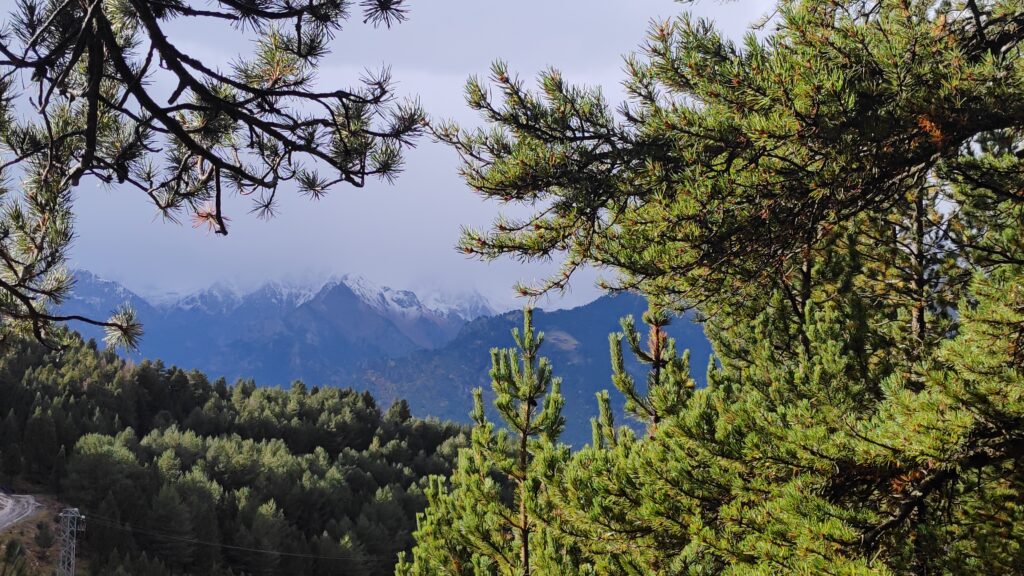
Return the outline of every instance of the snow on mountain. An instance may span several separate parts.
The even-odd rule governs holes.
[[[486,297],[477,292],[454,294],[437,291],[432,291],[425,294],[422,299],[423,305],[427,308],[440,313],[457,316],[466,321],[471,321],[484,316],[491,316],[497,314],[497,310]]]
[[[397,289],[379,285],[361,276],[348,274],[340,277],[340,283],[347,287],[366,304],[378,311],[387,315],[396,314],[409,318],[416,318],[434,312],[422,304],[418,296],[413,291]]]
[[[171,305],[171,308],[201,312],[213,315],[229,313],[239,307],[243,301],[243,295],[233,288],[219,282],[209,288],[186,296]]]
[[[427,291],[419,295],[413,291],[397,289],[379,285],[363,277],[356,275],[344,275],[336,282],[344,284],[370,306],[382,312],[394,312],[406,316],[417,316],[428,314],[444,317],[454,316],[465,321],[470,321],[480,317],[494,315],[496,310],[485,296],[476,292],[449,293],[438,290]]]
[[[273,306],[294,308],[310,300],[321,288],[296,285],[276,281],[267,283],[252,291],[246,291],[221,283],[215,284],[209,288],[185,294],[174,292],[159,294],[147,294],[144,299],[155,307],[166,312],[177,310],[193,311],[216,315],[233,312],[243,305],[255,305],[268,304]]]
[[[289,370],[324,378],[331,363],[357,364],[360,359],[407,352],[412,349],[437,349],[454,339],[468,322],[495,313],[487,299],[476,293],[455,294],[432,291],[423,299],[414,291],[383,286],[358,275],[338,276],[324,283],[269,282],[249,292],[221,283],[193,293],[138,296],[116,282],[103,280],[91,273],[76,271],[78,283],[63,311],[104,319],[118,306],[127,303],[136,309],[147,333],[141,352],[176,363],[222,371],[234,375],[261,375],[259,366],[281,365],[278,372],[263,371],[262,376],[282,377]],[[79,328],[88,337],[101,337],[99,333],[83,325]],[[235,367],[226,358],[249,358]],[[351,358],[342,362],[339,351],[344,349]],[[307,367],[315,364],[320,372]]]
[[[229,313],[244,305],[249,306],[270,305],[276,308],[296,308],[310,301],[318,294],[327,292],[343,284],[364,303],[371,308],[389,317],[412,319],[428,316],[440,319],[449,318],[470,321],[483,316],[493,315],[497,312],[485,296],[475,292],[454,294],[434,290],[420,296],[414,291],[382,286],[360,275],[344,274],[318,284],[305,284],[277,281],[269,282],[254,290],[245,291],[220,283],[205,289],[183,295],[179,293],[147,294],[142,298],[152,306],[165,312],[177,309],[216,315]],[[109,282],[126,293],[130,293],[117,283]],[[87,272],[79,272],[83,275],[94,276]]]
[[[90,307],[105,306],[112,300],[119,300],[123,302],[130,302],[138,297],[120,284],[116,282],[104,279],[93,273],[86,271],[74,270],[73,274],[75,283],[67,299]]]
[[[297,307],[311,300],[322,288],[316,287],[278,282],[269,282],[258,289],[243,296],[243,300],[250,302],[260,301],[283,307]]]

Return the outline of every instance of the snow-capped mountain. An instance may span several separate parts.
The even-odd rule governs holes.
[[[372,309],[389,320],[419,348],[432,349],[442,346],[454,338],[465,323],[483,315],[495,314],[482,295],[473,294],[464,306],[451,304],[438,297],[431,299],[432,305],[425,304],[416,293],[409,290],[401,290],[379,285],[363,277],[355,275],[345,275],[334,281],[328,282],[321,291],[347,290]]]
[[[176,364],[194,367],[231,378],[248,377],[284,384],[295,378],[309,378],[325,382],[369,359],[397,357],[414,351],[439,348],[455,338],[467,321],[493,312],[484,297],[472,293],[461,303],[457,297],[432,295],[427,305],[414,292],[379,285],[360,276],[344,275],[315,286],[273,281],[247,293],[222,283],[187,295],[165,294],[139,296],[117,283],[80,270],[76,272],[77,286],[62,311],[104,318],[121,303],[131,304],[137,311],[146,332],[140,352],[141,357],[157,357]],[[75,326],[88,337],[100,337],[99,331],[86,326]]]
[[[481,317],[494,315],[499,312],[486,297],[477,292],[454,294],[437,291],[433,291],[425,294],[422,299],[422,303],[426,308],[438,312],[456,315],[466,321],[471,321]]]
[[[139,297],[115,282],[104,280],[89,272],[75,272],[84,279],[86,286],[104,285],[109,296],[141,298],[153,307],[163,310],[193,310],[210,314],[224,314],[246,305],[271,303],[276,306],[297,307],[310,301],[320,293],[344,285],[368,306],[384,314],[407,317],[434,316],[453,316],[467,321],[497,313],[486,297],[476,292],[452,294],[432,290],[422,298],[413,291],[382,286],[362,276],[349,274],[336,277],[319,284],[307,285],[274,281],[248,292],[219,283],[205,289],[183,295],[174,292],[151,294]]]
[[[73,312],[92,318],[104,320],[120,305],[127,304],[141,314],[151,315],[154,311],[149,302],[130,291],[119,283],[103,279],[96,275],[86,271],[74,271],[74,284],[70,293],[61,307],[62,312]],[[97,330],[97,334],[102,335],[101,331]],[[82,327],[72,326],[77,329]]]
[[[286,306],[299,306],[309,301],[319,292],[319,288],[308,286],[278,282],[271,282],[250,293],[244,297],[248,299],[256,299],[261,298],[279,305]]]
[[[481,316],[492,315],[496,313],[484,295],[475,292],[457,295],[433,291],[422,297],[410,290],[395,289],[377,284],[359,275],[346,274],[325,284],[325,288],[344,284],[364,302],[382,313],[407,317],[417,317],[426,315],[441,316],[453,316],[468,322]]]
[[[510,330],[522,321],[519,312],[494,313],[485,297],[473,294],[418,293],[381,286],[357,276],[342,276],[314,286],[272,282],[247,293],[222,285],[191,294],[141,297],[115,282],[107,281],[87,272],[77,272],[77,284],[61,311],[103,318],[125,301],[136,308],[145,330],[140,350],[129,355],[134,359],[159,358],[168,365],[200,369],[212,378],[252,378],[260,385],[286,385],[298,378],[313,386],[340,385],[370,390],[382,402],[405,397],[419,414],[461,419],[470,411],[471,388],[488,385],[489,349],[511,345]],[[568,400],[566,441],[583,443],[590,429],[587,423],[595,411],[594,392],[611,386],[606,334],[619,329],[618,319],[627,314],[640,316],[647,307],[643,298],[628,294],[604,297],[576,309],[535,313],[536,325],[547,333],[543,354],[552,360]],[[669,333],[693,353],[693,372],[700,381],[711,349],[699,326],[682,319],[669,327]],[[72,325],[87,337],[102,338],[102,332],[90,326]]]
[[[417,296],[413,292],[406,290],[395,290],[388,287],[382,287],[359,275],[344,275],[337,281],[330,283],[334,285],[343,284],[364,302],[381,312],[405,315],[417,315],[423,313],[424,309]]]
[[[163,308],[194,311],[214,315],[230,313],[242,304],[243,298],[237,291],[224,284],[215,284],[210,288],[190,294],[170,304],[165,304]]]
[[[119,299],[126,302],[137,296],[118,283],[103,279],[96,275],[86,271],[75,271],[73,289],[69,295],[69,299],[81,302],[83,305],[98,306],[111,299]]]

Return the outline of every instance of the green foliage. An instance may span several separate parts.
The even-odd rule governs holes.
[[[0,328],[5,333],[27,333],[52,346],[61,344],[58,323],[74,320],[106,327],[109,342],[134,347],[143,333],[131,308],[120,309],[107,321],[53,314],[52,309],[68,295],[72,281],[64,266],[73,237],[72,192],[86,179],[102,185],[115,185],[146,195],[168,220],[192,219],[195,225],[223,235],[229,232],[223,197],[232,192],[254,199],[254,211],[264,218],[274,215],[278,190],[287,185],[317,199],[342,182],[361,188],[373,176],[391,182],[403,168],[403,153],[423,129],[424,114],[417,101],[396,99],[388,70],[368,74],[350,87],[322,87],[316,71],[329,52],[329,42],[350,16],[349,0],[226,2],[213,8],[196,1],[151,2],[138,0],[83,2],[24,0],[12,4],[0,34],[0,179],[20,178],[18,194],[0,185]],[[256,45],[252,53],[217,66],[183,50],[167,35],[174,27],[217,26],[219,34],[245,34]],[[388,27],[405,19],[407,11],[402,0],[371,0],[360,2],[365,22]],[[153,81],[163,73],[171,82]]]
[[[82,550],[98,574],[266,574],[391,574],[399,553],[411,549],[415,515],[425,507],[427,476],[451,473],[458,448],[467,444],[463,427],[413,417],[401,403],[384,414],[367,394],[347,390],[296,385],[290,390],[257,388],[247,380],[230,387],[222,382],[210,383],[204,375],[146,361],[134,367],[112,353],[73,337],[60,352],[51,351],[32,340],[12,339],[0,353],[0,410],[9,422],[0,426],[3,454],[19,454],[26,479],[59,487],[61,501],[80,507],[89,520]]]
[[[4,548],[2,563],[0,566],[0,576],[27,576],[28,570],[24,548],[20,541],[16,539],[12,539],[7,542]]]
[[[613,424],[607,395],[599,395],[592,444],[550,466],[545,535],[574,564],[549,573],[667,574],[1019,574],[1024,550],[1020,502],[1024,494],[1024,199],[1024,109],[1020,108],[1024,6],[1017,0],[974,2],[800,2],[779,2],[764,35],[748,34],[739,45],[724,39],[710,23],[685,16],[654,27],[642,53],[628,59],[630,102],[613,115],[596,91],[569,87],[555,70],[542,74],[539,92],[531,92],[500,63],[493,68],[493,92],[476,79],[468,83],[468,102],[488,124],[473,131],[442,123],[434,131],[462,154],[465,180],[483,196],[540,207],[533,216],[464,234],[462,249],[485,258],[566,256],[563,272],[526,293],[564,287],[578,265],[599,264],[617,273],[611,284],[649,294],[655,310],[697,308],[716,352],[704,389],[694,390],[680,358],[659,333],[665,317],[648,314],[652,337],[645,348],[630,319],[611,340],[613,382],[649,429],[643,438]],[[413,565],[460,556],[442,545],[466,530],[465,511],[434,497],[421,523]],[[624,371],[623,339],[651,372],[643,388]]]
[[[1016,161],[1005,157],[997,173],[961,154],[965,143],[1002,129],[1014,130],[1021,111],[1012,105],[1017,66],[1016,0],[984,2],[977,24],[963,3],[889,1],[833,3],[812,0],[779,5],[771,33],[761,40],[751,31],[739,44],[724,39],[711,22],[686,16],[654,26],[640,54],[629,57],[626,85],[632,99],[615,116],[597,91],[570,86],[556,69],[543,73],[534,92],[499,62],[492,70],[493,89],[474,77],[467,85],[468,103],[488,125],[467,131],[447,122],[433,130],[461,153],[466,182],[486,198],[543,207],[522,221],[499,220],[488,230],[467,230],[460,247],[485,259],[506,255],[532,259],[567,252],[564,274],[587,262],[607,265],[623,274],[617,283],[672,300],[702,301],[705,295],[754,291],[768,277],[797,271],[791,258],[825,231],[860,213],[900,204],[931,175],[983,181],[1009,197]],[[568,278],[561,273],[536,289],[564,286]]]
[[[513,329],[513,337],[518,349],[493,349],[490,375],[495,396],[494,404],[505,427],[498,428],[486,418],[480,388],[474,391],[473,429],[471,446],[459,452],[458,466],[449,481],[434,477],[427,492],[429,508],[419,519],[416,535],[417,545],[410,560],[399,562],[397,573],[406,576],[436,574],[501,575],[562,574],[568,551],[548,531],[546,523],[553,512],[549,491],[558,466],[567,456],[568,450],[556,443],[564,424],[561,414],[562,400],[559,379],[553,377],[549,360],[538,356],[544,335],[533,330],[531,309],[525,309],[523,330]]]
[[[626,411],[643,421],[649,423],[653,431],[664,415],[677,413],[684,405],[695,387],[695,383],[690,375],[689,351],[684,351],[683,356],[677,356],[674,339],[668,337],[664,329],[670,322],[669,314],[661,310],[652,308],[644,314],[643,321],[650,327],[645,350],[641,343],[641,337],[635,328],[635,322],[631,316],[621,320],[623,332],[609,336],[613,371],[612,380],[615,386],[626,398]],[[632,352],[641,363],[650,366],[646,383],[646,393],[639,392],[633,377],[626,371],[622,348],[623,338],[627,342]],[[607,412],[604,398],[599,397],[602,413]],[[601,415],[602,422],[610,416]]]
[[[54,535],[49,522],[39,522],[36,526],[36,532],[33,540],[36,546],[45,550],[50,548],[56,541],[55,535]]]

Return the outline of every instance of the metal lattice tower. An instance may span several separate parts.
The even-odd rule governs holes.
[[[66,508],[59,513],[60,523],[61,550],[57,576],[75,576],[76,542],[78,532],[85,530],[85,518],[77,508]]]

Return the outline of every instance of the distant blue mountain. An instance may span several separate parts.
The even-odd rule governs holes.
[[[479,318],[466,325],[455,339],[439,349],[417,351],[406,357],[373,361],[351,381],[350,385],[367,387],[383,400],[402,398],[407,400],[414,413],[435,415],[442,418],[466,421],[472,406],[472,388],[483,387],[486,399],[491,399],[489,375],[491,347],[513,347],[511,330],[522,325],[522,312],[507,313]],[[562,392],[566,400],[563,412],[567,423],[563,440],[578,447],[590,441],[590,418],[597,415],[596,393],[608,388],[621,423],[623,400],[612,385],[608,334],[622,330],[618,319],[631,314],[638,320],[648,306],[643,298],[629,293],[605,296],[578,308],[548,312],[538,309],[534,314],[534,325],[546,334],[541,354],[551,360],[555,375],[562,378]],[[691,350],[691,371],[699,386],[704,386],[711,348],[700,325],[687,318],[677,318],[668,328],[669,335],[676,339],[678,350]],[[626,350],[627,368],[643,383],[643,371]]]
[[[311,289],[272,283],[242,295],[220,285],[179,298],[152,302],[113,282],[104,280],[88,272],[76,272],[76,286],[60,311],[103,318],[123,302],[135,307],[145,331],[140,350],[129,355],[133,358],[160,358],[166,363],[200,370],[232,380],[249,377],[264,385],[286,385],[296,379],[323,384],[336,384],[367,360],[403,356],[419,350],[443,346],[457,335],[463,325],[482,314],[494,314],[484,299],[472,294],[461,304],[435,302],[428,308],[414,293],[377,286],[359,277],[346,276]],[[102,338],[102,331],[88,326],[74,326],[87,337]]]
[[[286,385],[297,378],[311,385],[349,386],[370,391],[384,404],[404,397],[416,414],[465,421],[471,408],[471,389],[479,386],[489,393],[490,348],[512,346],[511,328],[522,325],[522,312],[494,313],[485,299],[473,294],[454,301],[434,300],[427,305],[413,292],[380,287],[358,277],[343,277],[315,288],[269,284],[244,295],[219,286],[183,297],[153,302],[87,272],[77,272],[75,290],[60,311],[104,318],[122,302],[134,306],[146,330],[140,350],[129,355],[133,358],[159,358],[169,365],[200,369],[212,377],[251,378],[261,385]],[[631,314],[638,318],[646,308],[645,300],[630,293],[601,297],[588,305],[568,310],[535,312],[535,325],[547,334],[542,354],[551,359],[556,375],[562,377],[567,425],[565,440],[577,446],[589,441],[590,419],[597,411],[595,392],[611,388],[608,334],[619,330],[619,318]],[[702,385],[711,350],[700,325],[680,317],[668,329],[680,349],[691,349],[693,377]],[[75,325],[87,337],[102,338],[100,330]],[[621,411],[621,399],[614,391],[611,397]],[[641,377],[638,365],[628,366]]]

